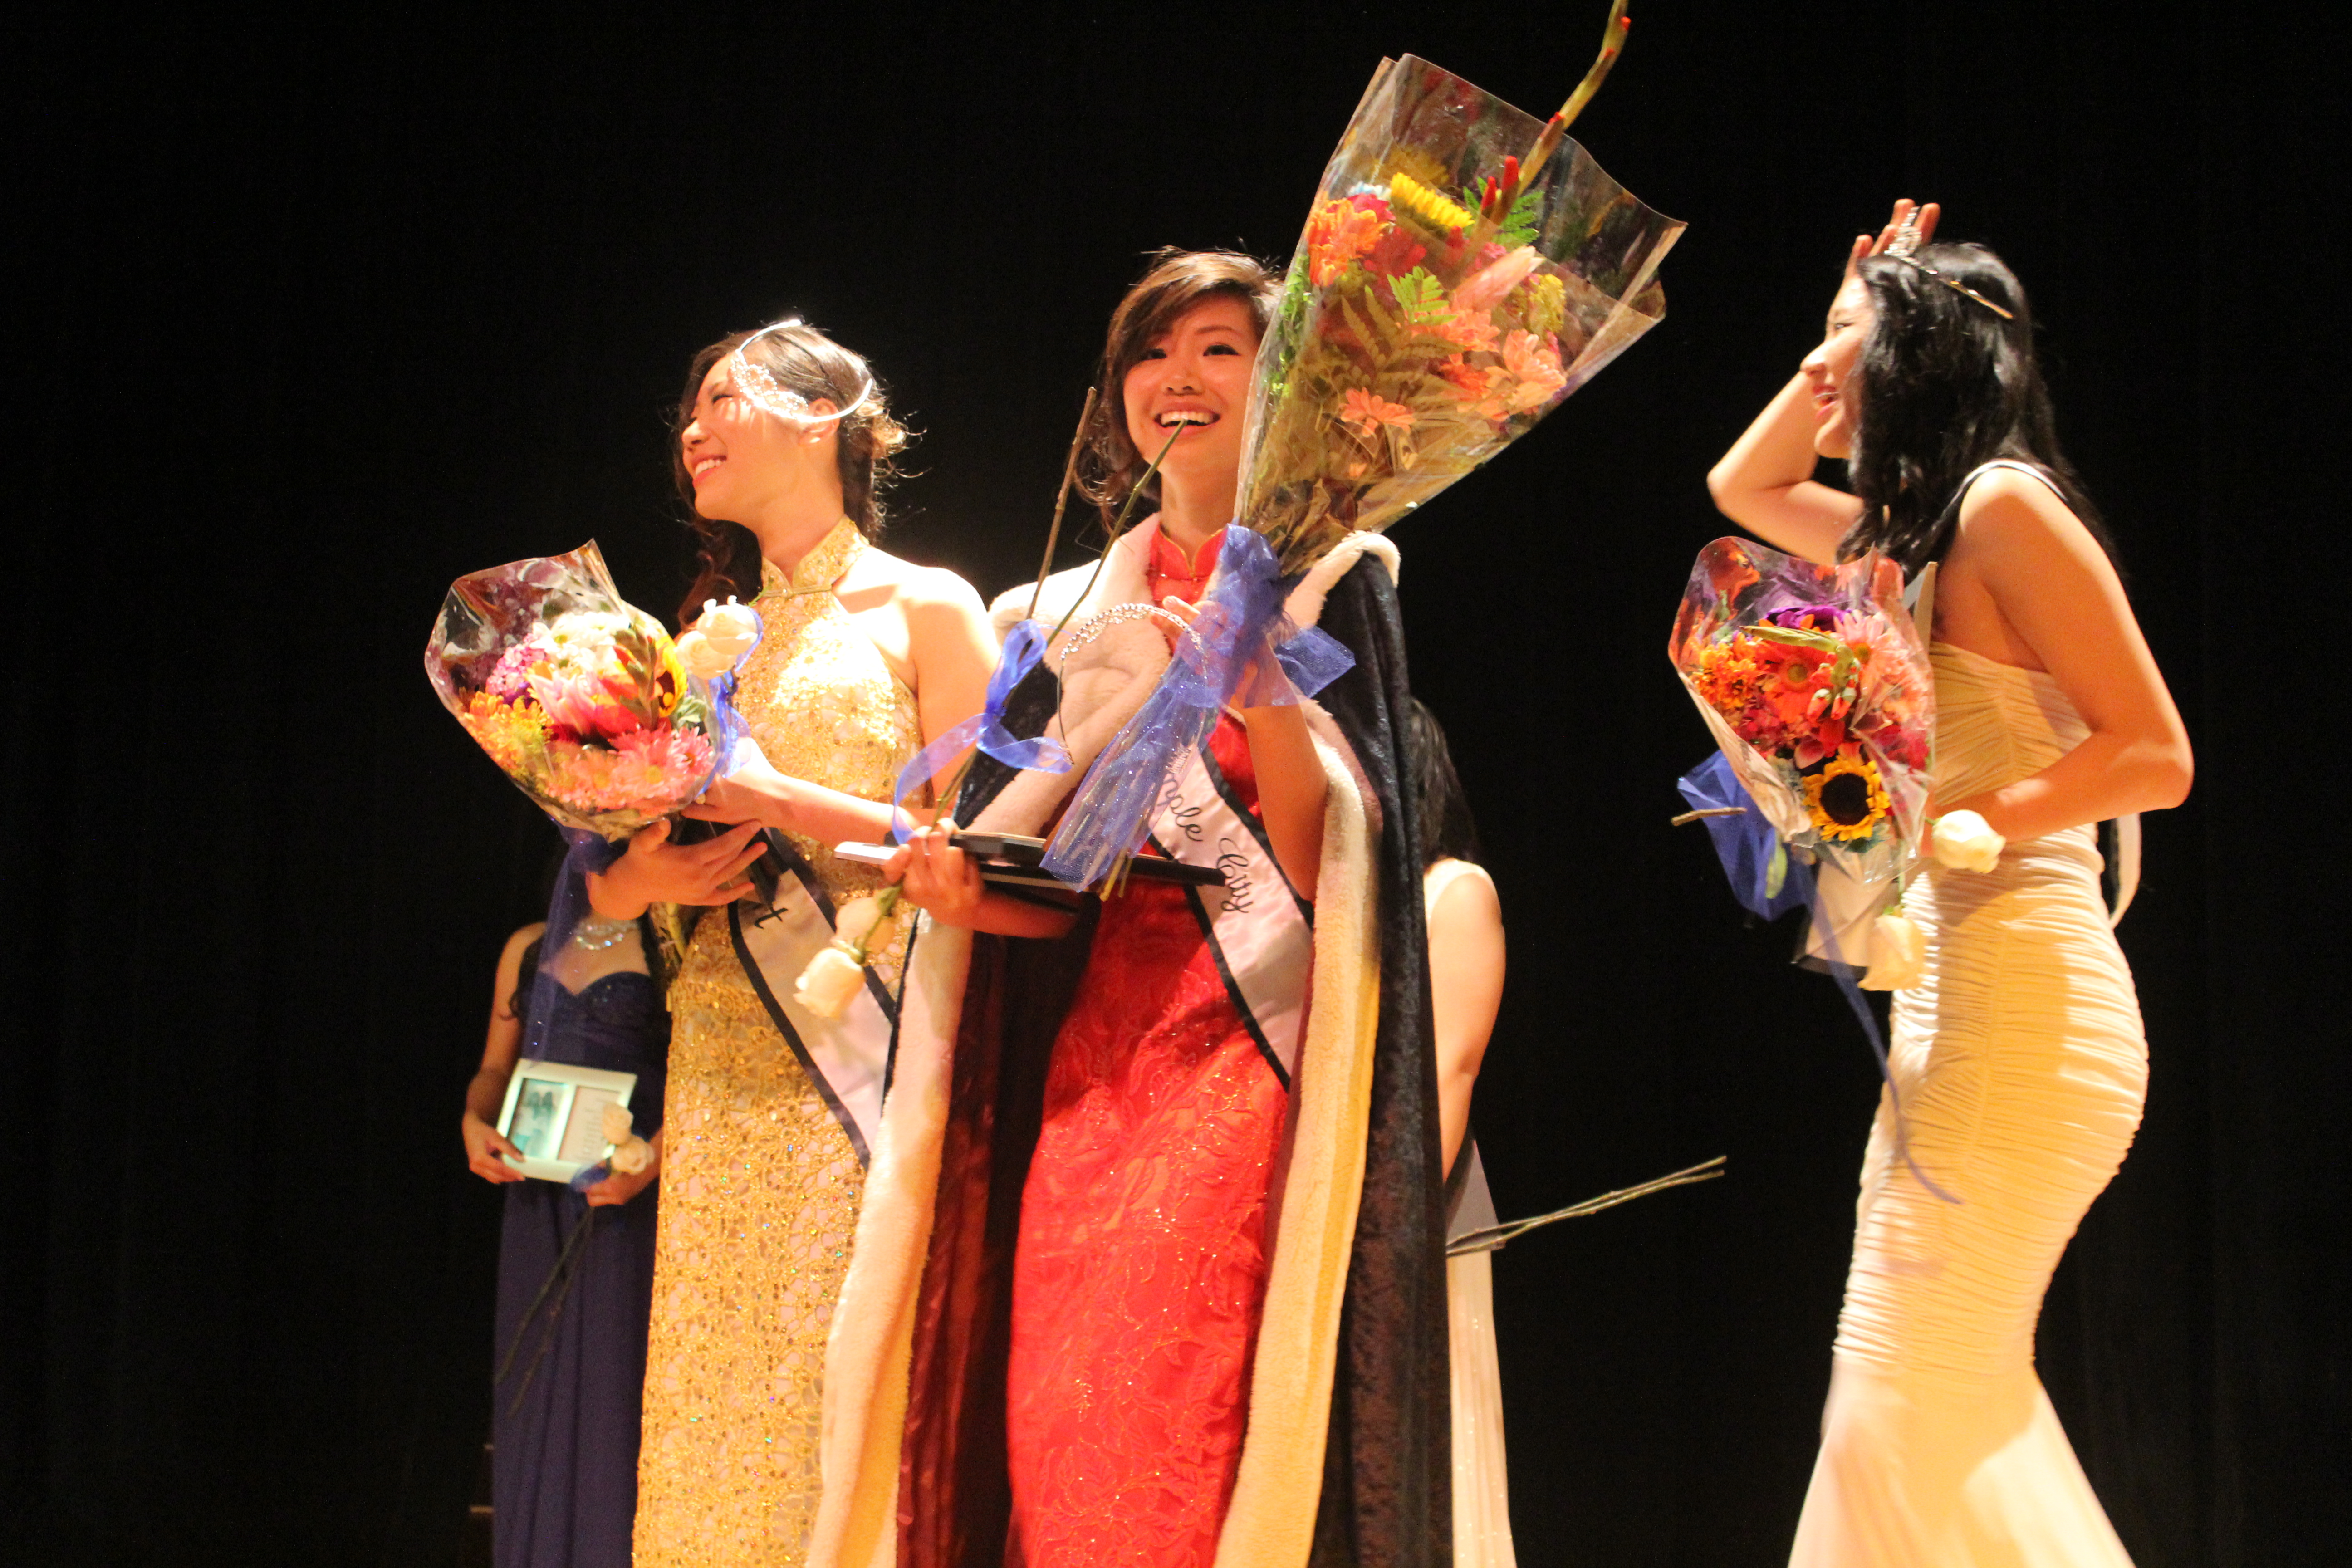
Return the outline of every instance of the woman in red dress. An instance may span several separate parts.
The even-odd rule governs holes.
[[[1279,917],[1254,931],[1246,960],[1219,946],[1225,925],[1191,888],[1139,879],[1102,903],[1084,974],[1047,1065],[1042,1127],[1023,1192],[1014,1262],[1005,1439],[1013,1505],[1005,1562],[1037,1568],[1119,1563],[1205,1568],[1214,1558],[1247,1427],[1250,1373],[1268,1269],[1268,1197],[1289,1113],[1289,1080],[1303,1018],[1327,784],[1301,707],[1273,705],[1224,710],[1198,762],[1171,780],[1192,802],[1155,819],[1154,854],[1196,826],[1222,823],[1236,870],[1230,893]],[[1119,542],[1142,551],[1147,602],[1187,616],[1212,575],[1236,489],[1242,419],[1255,352],[1272,300],[1265,274],[1243,258],[1172,258],[1138,286],[1113,321],[1108,355],[1111,458],[1159,449],[1178,430],[1159,473],[1160,511]],[[907,896],[940,920],[1017,937],[1062,935],[1072,918],[982,889],[976,868],[941,832],[919,839],[905,861]]]

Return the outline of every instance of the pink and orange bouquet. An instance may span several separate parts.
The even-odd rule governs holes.
[[[1408,57],[1382,64],[1328,164],[1262,348],[1247,423],[1239,520],[1273,541],[1285,572],[1297,571],[1350,530],[1381,530],[1482,464],[1588,381],[1664,316],[1657,268],[1685,226],[1649,209],[1610,178],[1563,131],[1570,110],[1546,122],[1424,61]],[[1612,44],[1573,105],[1579,105],[1615,52]]]
[[[425,652],[425,670],[446,707],[512,782],[559,822],[617,838],[686,805],[706,787],[724,751],[719,711],[701,682],[690,679],[674,643],[656,620],[622,601],[593,542],[563,555],[521,561],[460,578],[450,589]]]
[[[1883,557],[1823,567],[1740,539],[1720,539],[1703,550],[1688,581],[1670,643],[1670,658],[1743,785],[1785,842],[1822,853],[1863,882],[1881,882],[1899,872],[1899,847],[1916,840],[1927,797],[1935,705],[1926,649],[1901,603],[1901,574]]]

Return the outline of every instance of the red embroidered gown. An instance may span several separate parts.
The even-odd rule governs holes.
[[[1208,1568],[1232,1490],[1246,1425],[1248,1380],[1266,1276],[1268,1187],[1287,1111],[1287,1089],[1235,1010],[1193,908],[1179,886],[1137,880],[1105,904],[1078,997],[1057,1038],[1048,1069],[1042,1132],[1024,1190],[1014,1272],[1007,1429],[1013,1506],[1008,1568]],[[1257,810],[1256,785],[1243,730],[1225,714],[1212,735],[1212,752],[1240,801]],[[1152,590],[1196,597],[1164,535],[1155,542]]]

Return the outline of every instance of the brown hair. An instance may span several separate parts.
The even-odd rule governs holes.
[[[1167,247],[1150,254],[1150,265],[1113,311],[1099,367],[1098,394],[1087,430],[1080,469],[1080,488],[1096,504],[1107,531],[1150,461],[1129,437],[1123,392],[1125,377],[1157,338],[1195,306],[1218,294],[1240,299],[1249,307],[1258,334],[1263,338],[1281,296],[1281,278],[1255,258],[1231,251],[1187,251]],[[1157,499],[1157,478],[1144,491],[1146,499]]]
[[[748,357],[783,387],[811,401],[830,400],[837,408],[847,408],[871,384],[873,390],[862,405],[837,422],[837,458],[845,513],[865,537],[876,538],[884,524],[880,493],[897,475],[895,457],[910,440],[909,433],[892,417],[866,361],[814,329],[796,322],[760,332],[737,332],[706,347],[694,357],[673,419],[673,435],[679,437],[693,419],[698,393],[712,367],[749,342]],[[706,599],[733,594],[748,602],[761,588],[761,563],[757,537],[740,523],[704,518],[695,510],[692,483],[679,439],[670,446],[674,481],[687,506],[686,523],[694,535],[696,576],[679,608],[680,626],[690,625]]]

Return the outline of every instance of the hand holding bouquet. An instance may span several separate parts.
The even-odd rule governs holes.
[[[1900,601],[1901,577],[1893,563],[1878,556],[1836,566],[1820,566],[1751,542],[1722,538],[1703,550],[1689,579],[1670,642],[1669,656],[1741,783],[1785,842],[1825,855],[1862,883],[1882,882],[1899,872],[1901,846],[1916,842],[1923,820],[1934,712],[1932,679],[1925,649]]]
[[[702,792],[724,757],[723,706],[681,660],[679,648],[653,617],[622,601],[593,542],[561,556],[530,559],[467,575],[452,584],[425,654],[425,671],[445,705],[516,785],[560,823],[617,839],[674,812]],[[730,621],[724,631],[730,644],[748,648]]]

